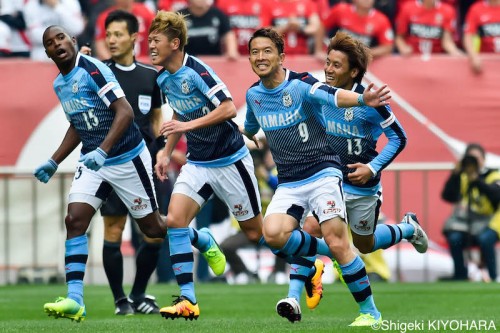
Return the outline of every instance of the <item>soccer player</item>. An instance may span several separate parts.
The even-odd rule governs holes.
[[[62,143],[49,160],[38,167],[33,174],[38,179],[46,184],[56,171],[58,165],[82,142],[81,156],[69,194],[68,214],[65,219],[67,234],[65,259],[66,277],[68,292],[66,298],[60,297],[53,303],[45,303],[44,310],[51,316],[69,318],[78,322],[84,319],[86,314],[83,298],[83,281],[88,254],[88,241],[85,233],[94,214],[113,189],[129,209],[130,214],[134,217],[143,232],[150,238],[163,238],[166,232],[165,226],[157,210],[152,174],[151,158],[138,127],[133,121],[133,111],[115,77],[109,68],[99,61],[76,51],[76,40],[70,37],[64,29],[58,26],[50,26],[43,33],[43,44],[48,57],[54,61],[60,72],[54,82],[54,88],[70,124]]]
[[[250,240],[257,242],[261,239],[262,219],[260,212],[260,201],[252,159],[236,124],[231,120],[236,114],[236,110],[226,86],[212,70],[200,60],[185,53],[184,47],[187,42],[187,29],[184,15],[178,13],[159,11],[153,21],[150,29],[149,42],[152,64],[163,67],[158,76],[157,82],[174,111],[173,119],[165,122],[161,128],[161,132],[167,139],[166,145],[155,166],[155,172],[161,180],[165,180],[172,151],[182,134],[186,134],[188,149],[188,159],[175,183],[168,210],[167,220],[169,245],[172,265],[182,293],[174,301],[172,306],[161,308],[160,313],[166,318],[181,318],[197,319],[199,315],[199,307],[195,294],[193,279],[193,254],[190,241],[196,244],[201,241],[187,227],[203,205],[214,193],[226,203],[240,224],[241,228]],[[211,237],[211,244],[216,241]]]
[[[364,106],[341,108],[327,105],[323,107],[327,136],[330,144],[339,155],[342,163],[343,182],[348,220],[354,244],[361,253],[370,253],[380,249],[385,249],[407,239],[419,253],[427,252],[428,242],[427,235],[420,226],[415,214],[407,212],[402,222],[394,226],[385,224],[377,225],[382,200],[381,171],[388,166],[405,147],[407,140],[405,132],[388,105],[376,107]],[[371,58],[370,50],[366,45],[344,32],[338,32],[329,42],[326,62],[324,67],[326,82],[329,86],[345,89],[361,93],[365,90],[361,82]],[[315,236],[322,236],[315,216],[308,216],[303,229]],[[379,154],[375,149],[378,139],[382,133],[387,137],[388,142]],[[290,293],[296,293],[301,291],[290,291]]]
[[[54,82],[54,90],[60,101],[70,125],[62,142],[49,160],[35,169],[34,176],[46,184],[57,170],[59,164],[81,143],[81,156],[69,194],[68,214],[65,219],[67,234],[65,258],[66,281],[68,288],[67,297],[60,297],[55,302],[44,304],[44,311],[51,316],[67,318],[78,321],[85,319],[86,313],[83,297],[83,282],[88,254],[88,242],[86,232],[93,215],[113,189],[124,203],[144,234],[151,238],[164,238],[166,234],[166,225],[158,213],[152,177],[152,162],[144,140],[134,120],[133,111],[113,73],[106,65],[99,61],[76,51],[76,39],[69,36],[61,26],[49,26],[43,33],[43,42],[47,55],[57,66],[60,72]],[[219,270],[213,273],[223,274],[225,259],[216,245],[208,248],[198,248],[208,258],[216,257],[217,261],[208,260],[213,270],[218,264]],[[208,244],[209,233],[199,237],[206,239]],[[192,230],[195,235],[203,234]]]
[[[103,61],[111,70],[122,88],[134,112],[134,121],[138,126],[149,150],[153,163],[156,159],[156,154],[164,145],[164,138],[158,132],[163,121],[161,108],[162,98],[159,88],[156,83],[157,70],[153,67],[136,61],[134,55],[134,47],[139,31],[139,23],[137,17],[130,13],[122,10],[117,10],[109,13],[105,20],[106,36],[105,40],[106,46],[111,55],[110,59]],[[116,193],[112,192],[100,209],[104,224],[103,264],[115,302],[115,315],[130,315],[136,313],[151,314],[160,313],[154,297],[145,293],[148,281],[156,268],[162,239],[153,239],[146,237],[137,250],[136,257],[136,272],[134,282],[128,298],[123,289],[123,258],[120,248],[122,235],[127,218],[128,210]],[[154,177],[156,191],[161,186]]]
[[[175,145],[181,135],[186,134],[188,149],[188,163],[183,166],[175,184],[168,210],[167,221],[171,260],[181,293],[171,306],[160,309],[160,313],[166,318],[177,318],[196,319],[199,315],[199,306],[195,295],[193,279],[193,255],[190,243],[197,244],[202,240],[191,232],[187,226],[210,196],[215,194],[224,201],[238,221],[241,229],[250,240],[255,243],[265,244],[262,234],[262,221],[260,197],[252,159],[237,126],[231,119],[236,116],[236,109],[226,86],[211,68],[198,59],[185,53],[184,47],[187,42],[187,30],[185,17],[179,13],[159,11],[151,26],[149,40],[152,63],[163,67],[156,80],[174,110],[174,118],[161,126],[161,133],[168,138],[166,145],[155,167],[155,172],[161,180],[166,179],[170,156]],[[307,260],[308,270],[315,263]]]
[[[381,173],[397,156],[406,146],[407,138],[404,130],[389,105],[377,107],[363,106],[348,108],[324,106],[323,110],[329,142],[341,158],[347,212],[354,245],[363,253],[370,253],[380,249],[385,249],[400,242],[404,239],[408,239],[419,253],[426,253],[428,245],[427,236],[419,224],[415,214],[407,213],[400,224],[395,226],[383,224],[377,225],[379,211],[382,201]],[[369,47],[345,32],[338,32],[330,41],[324,70],[327,85],[362,93],[366,89],[360,84],[371,58]],[[382,132],[389,140],[379,154],[375,148]]]
[[[249,41],[250,61],[253,70],[261,79],[247,91],[246,98],[248,107],[243,133],[251,139],[261,127],[264,132],[278,170],[278,187],[267,210],[263,227],[266,243],[288,255],[309,256],[320,254],[335,258],[339,263],[349,287],[360,307],[360,316],[350,325],[357,326],[370,326],[381,321],[381,315],[374,303],[369,281],[362,260],[350,248],[345,219],[345,211],[341,186],[342,177],[340,159],[331,146],[327,144],[327,135],[321,119],[321,106],[326,104],[341,107],[368,105],[376,107],[386,105],[390,97],[388,89],[384,86],[375,91],[371,91],[372,84],[361,94],[329,87],[319,82],[308,73],[297,73],[282,67],[285,58],[283,37],[274,30],[265,28],[257,30]],[[278,314],[292,321],[300,320],[300,306],[297,301],[297,297],[290,296],[278,302],[276,307]],[[326,243],[307,234],[300,227],[308,212],[313,210],[318,216]]]

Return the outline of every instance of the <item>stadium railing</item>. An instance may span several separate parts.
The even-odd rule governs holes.
[[[1,204],[0,225],[0,284],[11,284],[21,282],[49,282],[61,279],[64,271],[64,244],[65,234],[64,219],[66,214],[67,196],[73,175],[71,172],[57,172],[48,184],[42,184],[33,177],[31,170],[22,170],[2,167],[0,171],[0,200]],[[439,195],[443,182],[436,183],[436,179],[443,180],[453,166],[453,163],[393,163],[384,173],[383,179],[384,189],[384,197],[383,212],[393,224],[408,210],[417,211],[421,222],[431,239],[433,244],[444,244],[439,238],[441,226],[449,210],[439,208],[437,212],[435,206],[443,203],[436,199]],[[101,269],[102,230],[100,220],[100,214],[96,214],[91,226],[89,230],[92,234],[86,280],[90,283],[96,282],[96,269]],[[396,281],[404,280],[401,270],[401,251],[396,247]],[[423,276],[423,281],[429,281],[429,263],[425,260]],[[54,271],[59,274],[54,277]]]

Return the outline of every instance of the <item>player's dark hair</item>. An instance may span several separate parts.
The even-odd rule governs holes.
[[[481,154],[483,158],[484,156],[485,158],[486,152],[483,146],[478,143],[469,143],[466,148],[464,156],[465,155],[469,155],[470,151],[473,150],[478,150]]]
[[[134,33],[138,33],[139,29],[139,24],[138,20],[136,16],[130,13],[123,10],[115,10],[110,12],[107,16],[105,20],[105,28],[107,29],[110,24],[114,22],[126,22],[127,26],[128,33],[131,35]]]
[[[277,48],[279,54],[285,53],[284,52],[284,43],[283,36],[281,35],[275,30],[271,28],[261,28],[254,32],[248,43],[248,48],[250,51],[250,46],[254,38],[262,37],[269,38]]]
[[[368,65],[371,60],[371,53],[369,48],[365,44],[346,33],[339,31],[330,41],[327,51],[327,55],[330,51],[335,50],[341,52],[347,55],[350,69],[358,69],[358,75],[354,79],[355,82],[360,83],[367,70]]]

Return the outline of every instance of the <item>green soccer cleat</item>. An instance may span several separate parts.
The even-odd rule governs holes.
[[[53,316],[55,319],[62,318],[67,318],[79,322],[84,321],[86,314],[85,306],[80,306],[75,300],[68,298],[60,297],[53,303],[48,303],[44,304],[44,310],[49,316]]]
[[[342,271],[339,264],[336,260],[333,260],[333,265],[338,274],[339,280],[345,285],[347,285],[344,280],[343,276]]]
[[[203,228],[197,231],[207,233],[212,238],[213,242],[212,246],[205,252],[202,253],[206,260],[207,260],[208,264],[216,276],[220,276],[224,273],[226,265],[226,258],[212,234],[208,228]]]
[[[377,320],[373,315],[369,314],[361,314],[348,326],[355,327],[373,327],[374,329],[378,329],[382,323],[382,318],[381,314]]]

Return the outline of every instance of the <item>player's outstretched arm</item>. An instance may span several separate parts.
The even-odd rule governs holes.
[[[389,100],[391,99],[390,90],[386,84],[377,89],[372,91],[374,84],[370,83],[366,88],[362,96],[362,99],[365,105],[373,107],[377,107],[387,105],[389,104]]]
[[[373,86],[373,83],[370,83],[362,95],[356,93],[351,91],[340,89],[337,94],[337,106],[340,107],[366,106],[376,107],[388,105],[391,97],[390,92],[386,84],[376,90],[372,90]]]

